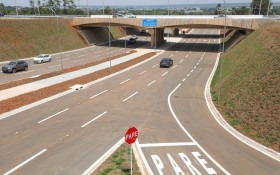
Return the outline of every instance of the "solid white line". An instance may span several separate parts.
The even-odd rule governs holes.
[[[164,76],[168,73],[168,72],[168,71],[163,74],[161,75]]]
[[[135,93],[126,98],[127,99],[122,100],[124,103],[126,101],[138,93],[139,92],[135,92]]]
[[[154,68],[159,65],[157,64],[152,67],[153,68]]]
[[[58,65],[56,65],[48,67],[49,68],[51,68],[61,66],[60,64]]]
[[[230,173],[226,170],[217,162],[205,151],[187,131],[179,120],[174,111],[171,104],[171,95],[181,86],[181,82],[168,96],[168,105],[170,110],[172,114],[172,115],[180,127],[185,133],[193,142],[197,144],[197,146],[211,161],[227,175],[230,175]]]
[[[185,77],[182,81],[184,82],[186,79]]]
[[[146,70],[142,72],[137,75],[140,75],[146,72]]]
[[[8,175],[12,173],[16,170],[23,166],[40,155],[47,151],[47,149],[45,149],[41,151],[25,161],[20,164],[4,174],[2,175]]]
[[[42,120],[36,123],[41,123],[45,121],[58,115],[70,109],[71,108],[66,108],[68,109],[64,109],[64,110],[57,113],[53,115]]]
[[[130,78],[120,83],[121,84],[123,84],[128,81],[132,79]]]
[[[157,81],[155,80],[151,82],[146,86],[149,86],[153,84],[153,83]]]
[[[114,153],[116,149],[120,147],[120,145],[124,143],[124,137],[120,140],[112,147],[104,154],[95,162],[81,175],[90,175],[106,160],[107,160],[108,157],[113,154],[113,151]]]
[[[197,145],[197,143],[193,142],[176,142],[178,143],[174,142],[176,143],[158,143],[144,144],[140,144],[138,145],[142,148],[147,147],[160,147],[175,146],[190,146]]]
[[[96,97],[108,91],[109,90],[105,90],[101,92],[89,98],[91,99]]]
[[[81,126],[82,128],[86,126],[96,120],[101,117],[107,113],[107,111],[104,112],[93,119]]]
[[[176,65],[171,68],[174,69],[178,66]]]

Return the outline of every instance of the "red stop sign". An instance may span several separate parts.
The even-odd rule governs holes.
[[[128,129],[125,135],[125,141],[129,144],[130,144],[134,143],[138,136],[138,130],[134,127],[132,127]]]

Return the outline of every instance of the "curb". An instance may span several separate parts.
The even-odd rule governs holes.
[[[220,126],[221,126],[228,132],[237,139],[242,142],[267,156],[279,162],[280,162],[280,153],[277,152],[260,144],[246,136],[236,130],[231,126],[230,126],[217,109],[213,103],[210,91],[210,85],[215,73],[218,66],[220,54],[220,52],[217,57],[216,62],[212,71],[207,81],[204,92],[204,96],[209,110],[214,118]]]

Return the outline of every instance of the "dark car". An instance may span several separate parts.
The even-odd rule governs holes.
[[[28,70],[28,63],[26,61],[20,60],[14,60],[16,61],[11,61],[5,65],[2,66],[2,70],[5,74],[5,72],[8,73],[15,73],[15,72],[23,70],[26,71]]]
[[[129,44],[135,44],[136,43],[136,39],[134,38],[130,38],[128,41]]]
[[[163,58],[160,62],[160,67],[169,67],[173,66],[173,60],[170,58]]]

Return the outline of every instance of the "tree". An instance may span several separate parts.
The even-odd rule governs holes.
[[[219,4],[221,3],[217,4],[215,11],[215,15],[218,15],[220,13],[221,9],[221,4]]]
[[[252,14],[259,15],[259,14],[261,15],[265,15],[267,14],[267,10],[271,8],[272,5],[271,0],[252,0],[252,2],[250,6],[251,8]]]
[[[106,6],[104,10],[104,14],[109,15],[112,13],[112,8],[111,10],[110,6]]]
[[[29,0],[29,3],[31,7],[33,10],[34,14],[36,14],[35,7],[35,1],[33,0]],[[31,13],[32,13],[32,12],[31,11]]]

